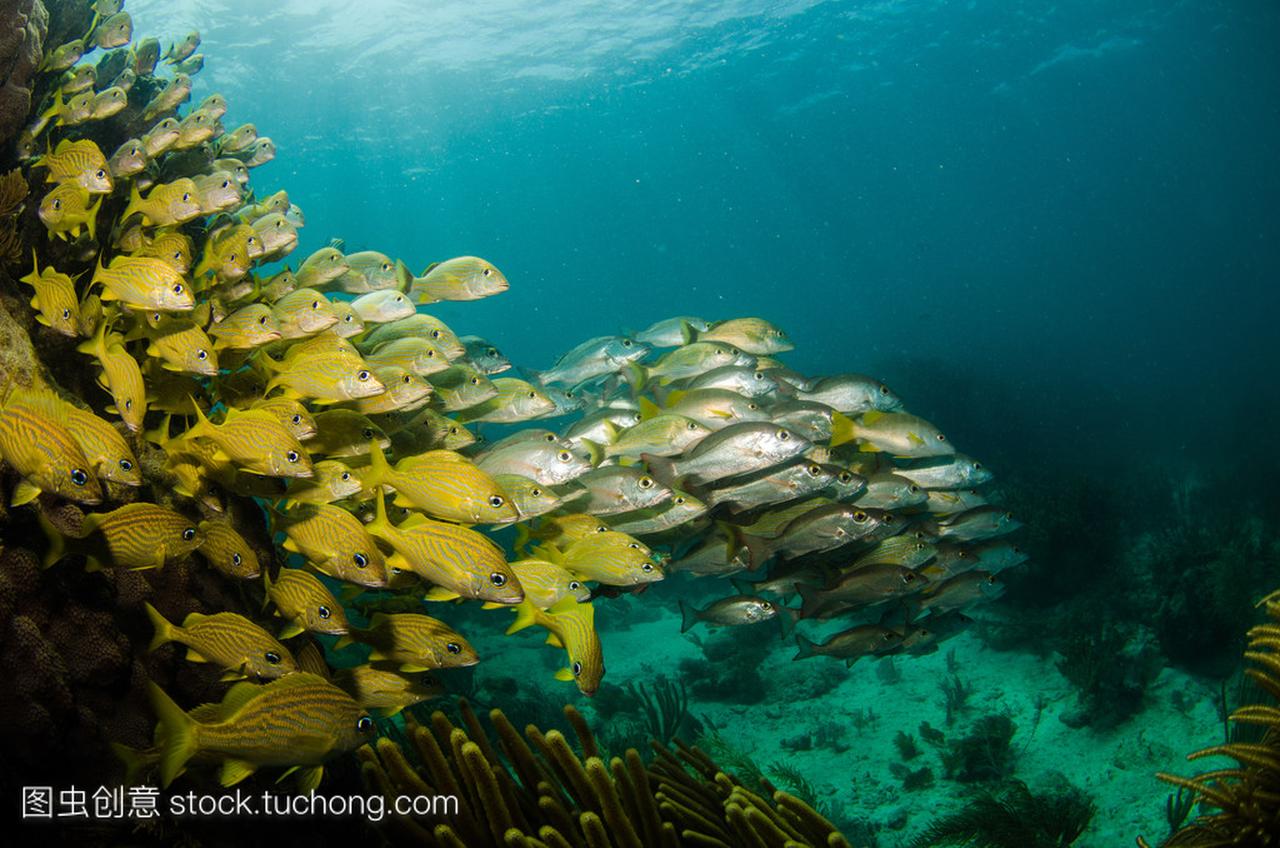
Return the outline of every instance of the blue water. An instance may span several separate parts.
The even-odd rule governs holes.
[[[670,314],[768,316],[798,338],[794,366],[809,371],[866,370],[895,380],[904,395],[936,394],[931,384],[979,380],[967,395],[936,403],[967,408],[947,423],[971,438],[985,427],[1020,463],[1070,438],[1080,453],[1112,462],[1136,451],[1237,457],[1240,414],[1260,429],[1277,418],[1265,386],[1279,357],[1272,328],[1280,268],[1280,174],[1277,170],[1280,14],[1272,3],[1107,2],[557,3],[374,3],[355,16],[340,2],[287,4],[265,14],[259,4],[130,4],[139,26],[173,38],[198,26],[208,60],[195,92],[224,91],[233,106],[226,125],[250,120],[279,144],[279,158],[254,176],[258,187],[284,185],[308,216],[299,254],[340,235],[350,248],[376,248],[416,265],[471,252],[498,263],[514,284],[500,299],[439,309],[443,318],[498,342],[517,362],[542,368],[565,348],[565,326],[577,338],[645,325]]]

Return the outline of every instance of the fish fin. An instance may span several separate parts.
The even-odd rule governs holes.
[[[647,380],[647,369],[635,362],[631,362],[627,364],[626,370],[628,381],[631,383],[632,391],[638,394],[644,387]]]
[[[361,475],[362,482],[369,488],[379,487],[384,484],[392,469],[387,461],[381,446],[375,438],[370,443],[370,464],[368,470]],[[385,506],[382,514],[385,519]]]
[[[501,604],[493,602],[485,602],[481,605],[481,609],[486,610],[505,608],[509,607],[511,605],[505,604]]]
[[[642,396],[638,399],[639,409],[642,421],[646,421],[662,414],[661,409],[650,399]]]
[[[855,425],[852,419],[837,411],[832,413],[832,432],[829,443],[829,447],[836,447],[853,440],[855,436]]]
[[[561,566],[564,561],[563,553],[556,547],[549,543],[544,543],[533,548],[531,554],[534,558],[547,560]]]
[[[689,344],[697,340],[698,332],[694,327],[687,322],[681,321],[679,325],[682,342],[683,346]]]
[[[797,634],[795,639],[799,652],[793,657],[793,661],[799,660],[815,656],[817,653],[816,649],[817,645],[811,640],[801,634]]]
[[[400,713],[405,707],[405,705],[395,705],[397,706],[379,708],[377,711],[380,716],[384,718],[391,718]]]
[[[588,456],[588,460],[593,467],[599,466],[606,453],[605,448],[601,445],[591,440],[583,439],[582,443],[587,451]]]
[[[515,621],[505,630],[505,635],[511,635],[532,625],[537,623],[537,611],[531,601],[526,600],[514,606],[516,614]]]
[[[757,588],[753,582],[738,578],[730,578],[730,583],[739,594],[755,596]]]
[[[66,541],[64,536],[49,522],[41,510],[37,515],[38,522],[50,545],[43,558],[42,567],[49,568],[67,555]]]
[[[18,482],[14,490],[10,504],[12,506],[20,506],[29,503],[35,499],[41,492],[40,488],[25,478]]]
[[[544,642],[544,644],[557,648],[565,648],[564,643],[555,632],[549,632]]]
[[[333,645],[334,650],[340,650],[354,643],[354,637],[349,633],[347,634],[343,634]]]
[[[699,611],[692,605],[680,599],[679,604],[682,620],[681,633],[685,633],[699,622]]]
[[[862,422],[869,425],[874,423],[884,417],[885,413],[878,410],[872,410],[864,413],[861,418]]]
[[[305,632],[303,625],[295,620],[281,630],[277,637],[282,640],[291,638]]]
[[[322,780],[324,772],[324,768],[321,764],[307,768],[299,769],[298,787],[302,793],[307,794],[314,792],[319,786]]]
[[[402,663],[399,667],[400,671],[412,673],[429,671],[433,670],[433,666],[429,666],[419,663]]]
[[[859,444],[858,448],[859,452],[868,453],[874,452],[877,453],[881,452],[880,449],[869,443],[864,442],[864,443]]]
[[[251,776],[256,770],[257,766],[253,763],[245,760],[229,759],[224,762],[218,778],[222,786],[229,787],[238,783]]]
[[[129,201],[119,219],[122,223],[128,219],[132,214],[139,211],[143,201],[138,186],[137,181],[132,181]]]
[[[675,389],[667,392],[663,402],[665,407],[670,408],[676,404],[688,394],[688,390],[679,389]]]
[[[152,651],[174,639],[175,627],[166,619],[148,602],[145,606],[146,612],[154,628],[154,636],[147,650]]]
[[[797,611],[793,609],[779,605],[777,618],[780,632],[780,638],[786,640],[794,630],[798,615]]]
[[[802,600],[802,605],[799,614],[800,618],[814,618],[820,611],[823,601],[821,594],[822,590],[809,584],[797,583],[796,590]]]
[[[145,757],[143,752],[113,741],[110,745],[112,751],[125,767],[124,785],[132,786],[137,784],[139,775],[152,764],[151,760]]]
[[[104,195],[97,195],[97,199],[87,207],[86,211],[87,215],[86,227],[91,240],[96,239],[96,220]]]
[[[189,716],[153,681],[148,681],[148,691],[153,710],[157,716],[162,749],[160,762],[162,786],[166,788],[184,771],[185,764],[198,752],[197,723]]]
[[[555,679],[566,682],[571,682],[575,679],[571,669],[567,668],[562,668],[556,671],[554,675]]]
[[[441,586],[433,586],[423,594],[424,600],[433,601],[451,601],[460,598],[460,594]]]
[[[529,543],[532,538],[526,522],[522,522],[516,526],[516,536],[513,545],[514,550],[519,551],[525,548]]]
[[[926,444],[926,441],[915,432],[909,432],[907,435],[913,445],[920,446]]]

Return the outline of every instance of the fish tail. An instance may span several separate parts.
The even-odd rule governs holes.
[[[215,427],[204,414],[193,397],[188,396],[191,403],[194,409],[197,420],[196,424],[188,427],[184,434],[184,438],[192,438],[202,436],[208,436],[214,431]]]
[[[855,425],[853,420],[839,412],[832,412],[832,431],[829,446],[833,448],[851,441],[856,437]]]
[[[633,393],[637,394],[642,391],[648,379],[647,369],[643,366],[636,363],[632,362],[627,364],[626,373],[628,382],[630,382]]]
[[[691,325],[687,322],[681,320],[680,325],[680,332],[682,341],[682,345],[687,345],[696,341],[698,336],[698,331]]]
[[[371,441],[370,464],[368,471],[362,477],[363,482],[370,487],[380,487],[385,481],[392,470],[380,445],[375,438]]]
[[[139,775],[155,761],[146,757],[143,752],[120,743],[112,742],[110,746],[115,755],[125,767],[124,785],[132,786],[137,784]]]
[[[162,750],[160,763],[162,784],[166,789],[183,771],[186,764],[198,751],[197,725],[154,681],[148,681],[148,690],[153,709],[158,718]]]
[[[96,228],[97,216],[101,206],[104,195],[97,195],[97,199],[88,206],[86,210],[88,217],[86,223],[87,230],[91,240],[96,240]]]
[[[751,596],[755,596],[756,590],[756,586],[754,582],[739,578],[730,578],[730,583],[739,594]]]
[[[799,612],[791,608],[779,605],[777,617],[780,631],[780,636],[784,641],[794,631]]]
[[[149,603],[145,603],[146,611],[155,631],[149,650],[154,651],[159,647],[173,640],[175,633],[175,627],[166,619]]]
[[[738,531],[736,540],[740,547],[746,549],[748,557],[748,571],[757,571],[773,554],[770,540]]]
[[[662,411],[655,402],[646,397],[640,397],[638,400],[638,406],[642,421],[646,421],[662,413]]]
[[[698,623],[700,619],[699,611],[692,605],[680,599],[679,604],[682,620],[681,633],[685,633]]]
[[[675,462],[671,458],[657,456],[647,453],[642,453],[641,458],[645,463],[652,477],[668,488],[683,488],[678,485]]]
[[[136,181],[131,182],[130,198],[119,220],[122,222],[127,221],[130,216],[136,212],[140,212],[143,201]]]
[[[77,345],[76,351],[95,357],[101,361],[105,358],[107,348],[106,339],[108,320],[105,313],[99,321],[93,337]],[[102,270],[101,259],[99,258],[98,270]]]
[[[40,120],[43,124],[55,116],[59,114],[65,105],[62,95],[62,91],[60,87],[55,90],[54,100],[50,107],[40,114]]]
[[[516,525],[516,536],[514,542],[514,549],[518,551],[522,550],[528,545],[531,540],[531,534],[526,522],[522,522]]]
[[[581,439],[582,443],[587,452],[587,456],[588,460],[593,467],[598,466],[607,453],[606,448],[600,444],[587,439]]]
[[[379,485],[376,489],[375,504],[375,519],[365,526],[366,531],[372,535],[377,536],[390,528],[390,524],[386,510],[384,490]]]
[[[795,638],[799,651],[793,659],[795,661],[811,657],[817,655],[817,645],[811,640],[801,634],[797,634]]]
[[[802,604],[799,615],[800,618],[815,618],[820,611],[823,601],[821,590],[808,584],[796,583],[796,590],[802,600]]]

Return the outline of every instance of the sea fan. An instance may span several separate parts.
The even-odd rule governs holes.
[[[933,824],[911,844],[912,848],[933,848],[937,846],[964,846],[968,848],[1064,848],[1073,844],[1090,822],[1096,810],[1092,800],[1074,786],[1058,793],[1033,794],[1021,781],[1011,781],[999,792],[983,791],[975,795],[964,809]]]

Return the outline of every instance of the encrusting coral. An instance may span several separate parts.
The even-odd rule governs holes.
[[[1270,846],[1280,845],[1280,705],[1280,619],[1280,590],[1263,600],[1269,622],[1252,627],[1247,633],[1248,643],[1244,658],[1253,664],[1244,672],[1272,702],[1241,706],[1230,714],[1228,721],[1235,725],[1251,725],[1263,728],[1262,737],[1255,742],[1229,739],[1222,744],[1191,753],[1187,759],[1196,760],[1208,757],[1223,757],[1235,760],[1235,767],[1214,769],[1190,778],[1166,773],[1157,774],[1159,778],[1193,793],[1194,803],[1200,805],[1201,813],[1162,844],[1167,847]],[[1139,839],[1139,845],[1149,848],[1144,840]]]
[[[497,741],[492,740],[465,699],[459,707],[465,729],[455,726],[439,711],[432,714],[429,727],[408,721],[406,747],[385,737],[357,752],[369,787],[389,798],[406,795],[458,797],[458,808],[434,819],[401,817],[387,820],[416,843],[444,848],[507,846],[514,848],[647,848],[659,846],[708,846],[714,848],[851,845],[831,823],[798,798],[764,783],[771,800],[747,789],[700,750],[675,739],[673,748],[651,741],[654,758],[647,766],[634,748],[606,763],[584,718],[570,705],[563,710],[579,741],[580,757],[560,731],[543,733],[530,724],[522,737],[500,709],[489,712]],[[421,760],[420,768],[411,764],[410,756]]]

